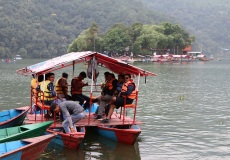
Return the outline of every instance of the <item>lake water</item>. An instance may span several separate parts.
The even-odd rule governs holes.
[[[157,77],[147,77],[147,84],[144,83],[144,78],[141,78],[137,116],[137,120],[145,122],[140,126],[142,131],[136,143],[132,146],[119,143],[109,140],[94,133],[87,133],[86,137],[78,151],[63,148],[54,144],[50,144],[45,154],[41,156],[41,159],[60,159],[64,160],[87,159],[91,159],[136,160],[140,159],[169,160],[190,160],[199,159],[209,160],[230,159],[230,82],[230,59],[225,59],[221,61],[197,62],[182,64],[135,63],[134,65],[152,72],[156,73]],[[43,60],[22,60],[12,64],[0,63],[0,110],[24,106],[30,104],[30,99],[29,94],[31,77],[16,74],[16,70],[31,64],[34,64]],[[63,71],[72,73],[71,69],[67,69],[55,72],[56,78],[60,77]],[[76,71],[76,74],[83,70],[87,70],[85,65],[79,65],[80,69]],[[100,69],[100,75],[103,75],[104,69]],[[98,82],[103,81],[100,77]]]

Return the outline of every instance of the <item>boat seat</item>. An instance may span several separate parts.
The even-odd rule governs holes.
[[[6,135],[9,136],[16,134],[21,132],[20,127],[13,127],[11,128],[6,128]]]
[[[121,119],[122,116],[122,118],[123,124],[125,120],[125,118],[126,108],[130,108],[134,109],[134,117],[133,117],[135,120],[135,114],[136,108],[135,104],[137,103],[133,102],[132,104],[126,104],[120,107],[120,119]],[[123,112],[123,117],[122,115],[121,117],[122,114]]]

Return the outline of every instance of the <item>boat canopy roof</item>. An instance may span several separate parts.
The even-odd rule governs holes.
[[[104,66],[113,72],[117,74],[119,74],[128,73],[132,75],[149,76],[155,76],[157,75],[153,73],[134,66],[130,64],[124,62],[104,55],[103,54],[90,51],[86,51],[82,52],[73,52],[54,58],[23,68],[16,71],[18,73],[24,75],[36,74],[39,75],[48,73],[57,70],[82,62],[87,62],[94,57],[97,61],[98,65]]]

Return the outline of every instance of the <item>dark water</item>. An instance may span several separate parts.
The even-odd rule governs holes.
[[[172,160],[176,159],[187,160],[201,159],[208,160],[230,159],[230,94],[230,59],[225,59],[221,61],[198,62],[183,64],[167,64],[145,63],[135,63],[137,66],[156,73],[158,77],[147,77],[147,84],[144,83],[144,78],[141,78],[137,116],[137,120],[141,120],[145,123],[140,125],[142,132],[134,146],[126,145],[114,142],[99,136],[92,132],[88,133],[83,143],[78,151],[63,148],[54,144],[50,144],[44,155],[40,159],[61,159],[65,160],[74,159],[111,159],[115,160],[126,159],[163,159]],[[6,64],[0,63],[0,90],[0,109],[6,109],[29,105],[29,94],[31,77],[26,77],[16,74],[15,70],[34,63],[39,62],[39,60],[23,60],[13,64]],[[67,69],[55,72],[58,78],[63,71],[72,73],[71,69]],[[79,65],[79,70],[75,71],[77,75],[81,70],[86,70],[85,65]],[[101,69],[101,76],[105,69]],[[102,78],[97,81],[102,81]]]

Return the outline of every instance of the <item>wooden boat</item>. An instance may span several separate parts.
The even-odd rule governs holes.
[[[113,125],[102,126],[98,126],[96,129],[98,133],[99,134],[110,139],[127,144],[133,145],[136,142],[137,138],[141,132],[141,130],[138,125],[134,124],[136,125],[119,125],[111,126]]]
[[[93,71],[87,74],[91,76],[91,80],[90,99],[92,100],[93,94],[93,85],[96,81],[95,80],[95,71],[98,71],[98,66],[102,66],[105,67],[114,73],[118,74],[122,74],[127,73],[133,76],[133,77],[137,77],[136,87],[137,91],[137,95],[138,95],[139,81],[141,76],[156,76],[155,74],[134,66],[127,63],[104,55],[100,53],[91,52],[90,50],[85,52],[73,52],[33,65],[17,70],[17,73],[24,75],[28,75],[33,74],[37,76],[58,70],[66,67],[73,66],[73,75],[74,73],[75,64],[79,63],[83,63],[91,61],[93,65],[88,66],[90,71]],[[124,135],[124,137],[120,138],[117,137],[117,141],[126,143],[130,144],[134,144],[137,136],[141,133],[138,126],[139,122],[137,122],[135,116],[136,116],[136,112],[138,96],[136,97],[135,103],[132,108],[134,111],[133,121],[131,118],[126,118],[126,116],[123,116],[123,120],[118,116],[111,120],[110,124],[102,124],[96,121],[92,118],[92,114],[91,109],[87,116],[87,117],[82,119],[75,124],[78,126],[85,126],[87,127],[98,126],[99,132],[104,130],[105,131],[110,131],[114,133],[114,134],[110,134],[113,139],[115,133],[119,135]],[[29,115],[28,118],[31,121],[43,120],[42,116],[33,118],[33,115]],[[51,131],[49,127],[48,132],[60,132],[55,130],[58,128],[53,128],[55,129]],[[129,137],[135,137],[130,140],[126,141],[123,139],[129,139]],[[109,134],[105,134],[105,136],[110,136]],[[125,129],[120,128],[121,125]],[[118,126],[120,127],[113,127]],[[71,76],[74,77],[74,75]],[[30,123],[32,122],[27,122]]]
[[[65,147],[72,149],[78,149],[80,144],[81,143],[85,136],[85,127],[77,127],[77,132],[69,134],[67,134],[63,132],[65,130],[61,127],[50,127],[45,131],[50,134],[54,134],[56,135],[53,140],[53,142]]]
[[[23,107],[19,108],[7,110],[4,110],[0,112],[0,129],[10,127],[18,126],[22,124],[30,107]]]
[[[26,125],[19,126],[17,127],[13,127],[2,129],[0,129],[0,143],[12,141],[28,138],[39,136],[43,134],[46,130],[53,122],[54,121],[49,121],[45,122]]]
[[[132,125],[127,124],[123,125],[103,125],[101,124],[94,128],[98,134],[115,141],[123,143],[132,145],[136,142],[137,138],[141,132],[140,126],[136,124]],[[94,113],[98,107],[98,105],[94,104]],[[115,117],[118,117],[119,115],[115,113],[114,112]]]
[[[45,150],[47,146],[54,136],[55,135],[49,134],[51,135],[45,135],[37,137],[15,141],[10,142],[0,143],[0,159],[3,160],[10,160],[8,159],[17,160],[34,160],[38,158],[41,153]]]

